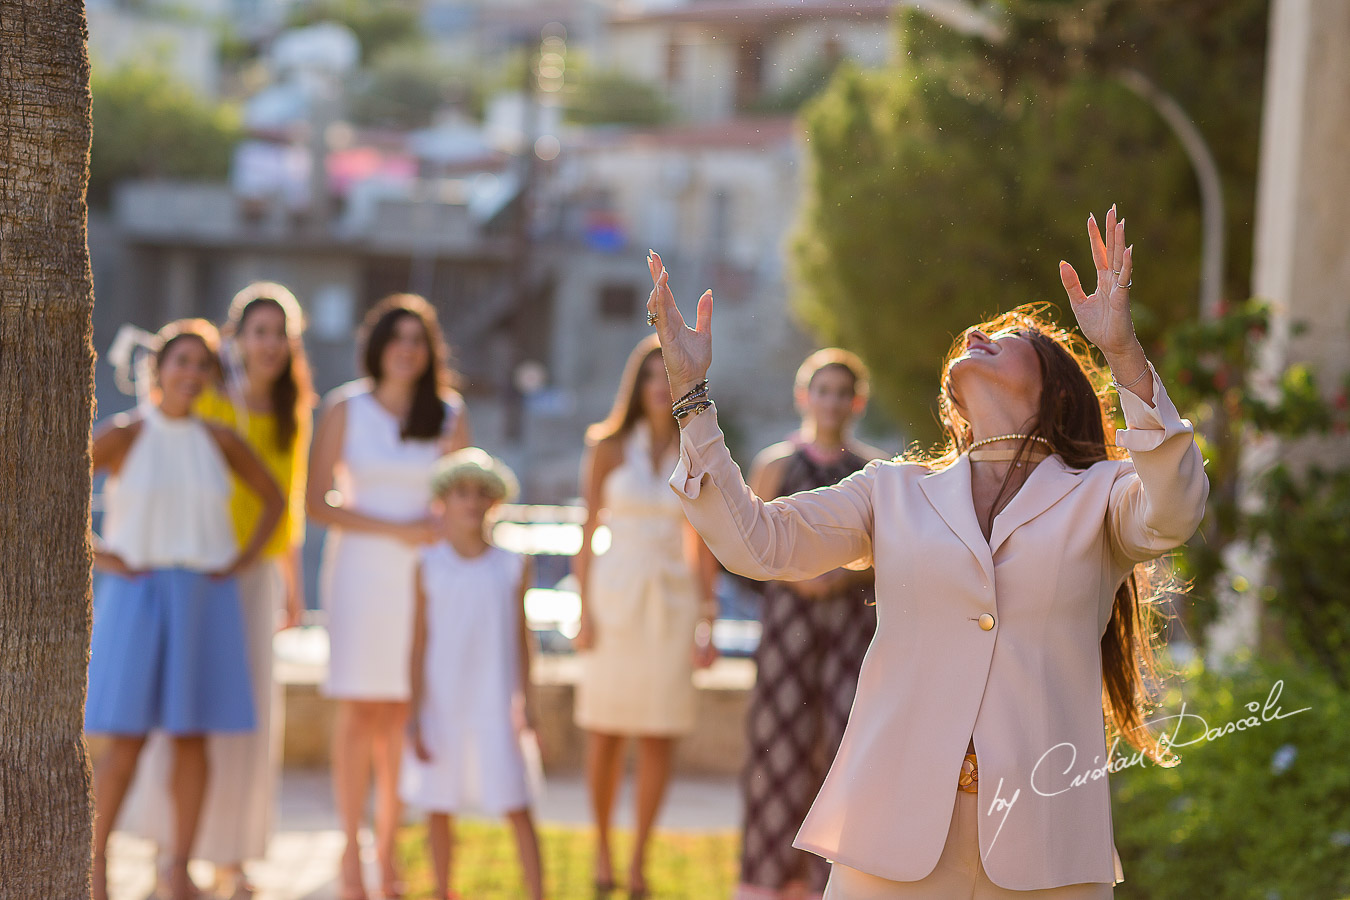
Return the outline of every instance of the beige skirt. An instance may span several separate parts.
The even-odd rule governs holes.
[[[862,872],[837,863],[833,864],[823,900],[967,900],[1109,900],[1113,895],[1113,885],[1105,883],[1085,883],[1038,890],[1021,891],[1000,887],[990,880],[982,865],[977,832],[979,795],[957,790],[955,809],[945,845],[934,870],[920,881],[892,881]]]

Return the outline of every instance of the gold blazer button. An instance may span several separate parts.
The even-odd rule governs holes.
[[[985,613],[978,618],[979,627],[983,630],[988,631],[993,629],[995,624],[995,619],[991,614]]]

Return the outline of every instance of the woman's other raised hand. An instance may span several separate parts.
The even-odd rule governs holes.
[[[691,329],[678,309],[668,285],[669,276],[658,253],[650,251],[647,259],[654,286],[647,303],[648,316],[655,328],[661,344],[663,358],[673,397],[682,397],[705,377],[712,360],[711,316],[713,303],[711,290],[705,291],[698,302],[695,327]]]

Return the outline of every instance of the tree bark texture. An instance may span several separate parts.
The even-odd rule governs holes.
[[[70,0],[0,0],[0,898],[88,898],[92,831],[91,772],[82,730],[91,617],[90,444],[93,399],[92,284],[87,246],[85,194],[91,133],[86,21],[83,3]]]

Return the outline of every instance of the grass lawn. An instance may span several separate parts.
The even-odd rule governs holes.
[[[651,897],[672,900],[723,900],[730,897],[737,879],[738,837],[734,832],[658,832],[649,850],[647,877]],[[467,820],[455,823],[456,843],[452,879],[454,888],[464,900],[511,900],[527,897],[521,885],[513,837],[505,824]],[[593,900],[596,896],[592,881],[593,842],[590,829],[545,825],[540,834],[547,897],[551,900]],[[400,835],[399,851],[411,900],[433,897],[433,881],[423,826],[406,827]],[[616,870],[620,883],[631,849],[631,831],[618,831],[614,847]],[[610,897],[621,900],[627,895],[619,890]]]

